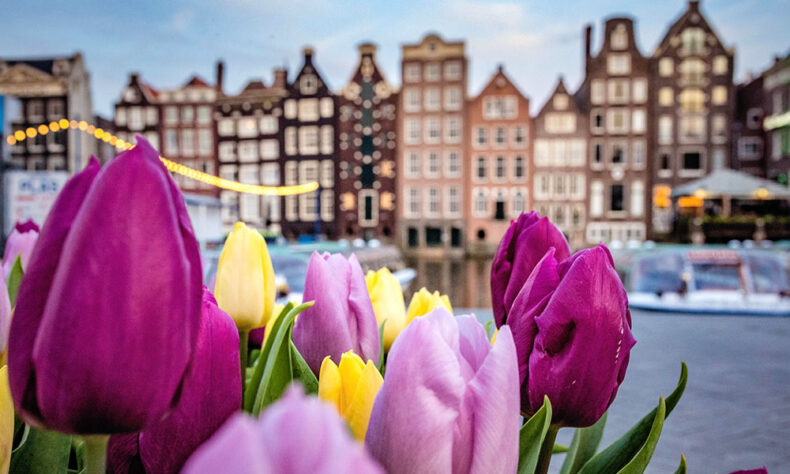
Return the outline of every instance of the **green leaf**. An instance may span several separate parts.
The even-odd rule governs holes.
[[[83,438],[79,436],[73,436],[71,442],[71,446],[69,463],[68,474],[81,474],[85,472],[87,467],[85,461],[85,442]]]
[[[24,274],[21,262],[21,256],[17,256],[16,260],[15,260],[8,278],[7,285],[10,303],[12,308],[15,306],[20,283]]]
[[[658,410],[656,414],[647,439],[636,455],[632,458],[630,462],[619,471],[619,474],[640,474],[644,472],[656,448],[664,423],[666,412],[666,405],[662,396],[659,400]]]
[[[380,350],[380,354],[379,359],[376,365],[378,371],[381,373],[384,363],[385,359],[384,348],[384,343],[383,339],[384,327],[388,319],[384,319],[379,327]]]
[[[29,437],[30,427],[15,416],[15,427],[14,442],[12,452],[13,453],[23,448]]]
[[[638,422],[627,432],[617,440],[587,462],[579,472],[583,474],[595,474],[603,472],[617,472],[633,459],[647,440],[660,407],[657,407]],[[688,377],[688,370],[685,363],[681,361],[681,372],[676,389],[665,399],[665,417],[669,416],[681,397],[685,389]]]
[[[292,340],[289,340],[289,346],[291,359],[292,375],[292,380],[299,380],[304,387],[306,393],[311,394],[318,394],[318,380],[294,344]]]
[[[576,429],[570,446],[560,471],[560,474],[574,474],[578,472],[586,462],[594,456],[598,448],[602,438],[608,412],[605,412],[603,416],[593,425],[589,427]]]
[[[71,436],[52,431],[39,430],[31,427],[26,442],[19,447],[12,455],[9,472],[16,472],[34,474],[65,474],[67,471],[71,446]]]
[[[551,424],[552,413],[551,404],[548,398],[544,396],[544,405],[521,427],[519,438],[519,451],[518,474],[533,474],[537,465],[542,445]]]
[[[313,305],[313,302],[307,302],[293,308],[289,313],[285,315],[276,333],[269,334],[274,339],[267,357],[264,361],[263,372],[254,401],[252,408],[252,415],[257,416],[267,406],[280,397],[283,392],[292,379],[293,370],[291,364],[291,356],[289,348],[293,325],[296,317],[299,313]]]
[[[490,340],[492,335],[491,328],[493,325],[494,320],[489,320],[484,324],[484,328],[488,339]]]
[[[569,451],[569,446],[559,444],[555,443],[552,449],[552,454],[560,454],[565,453]]]
[[[247,382],[243,403],[243,411],[251,413],[257,393],[263,374],[265,362],[268,358],[274,340],[271,336],[277,333],[285,317],[294,307],[293,303],[289,302],[285,306],[272,325],[272,331],[262,347],[254,364],[252,374]]]
[[[676,471],[675,470],[675,474],[686,474],[687,467],[686,464],[686,460],[685,456],[681,453],[681,459],[680,464]]]

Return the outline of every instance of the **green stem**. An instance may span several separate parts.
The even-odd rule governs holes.
[[[550,425],[543,442],[540,452],[538,462],[536,467],[535,474],[547,474],[551,460],[554,445],[557,434],[560,427],[559,425]]]
[[[239,330],[239,341],[240,339],[239,347],[240,359],[241,381],[242,399],[243,399],[246,387],[246,374],[248,355],[248,341],[249,331],[245,331]]]
[[[88,435],[83,437],[85,444],[85,474],[106,474],[107,447],[109,439],[109,435]]]

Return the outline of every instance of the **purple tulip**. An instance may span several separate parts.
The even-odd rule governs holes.
[[[319,373],[322,361],[327,356],[339,361],[343,353],[351,350],[363,359],[378,362],[380,349],[379,335],[377,322],[362,270],[355,255],[347,259],[341,254],[319,254],[314,251],[308,264],[303,301],[315,301],[314,305],[304,311],[298,316],[293,331],[293,340],[299,351],[315,374]]]
[[[26,269],[39,234],[39,226],[31,219],[23,223],[17,222],[9,236],[4,251],[2,264],[4,280],[7,280],[12,269],[17,256],[21,257],[22,268]]]
[[[540,217],[539,212],[533,211],[529,213],[522,213],[517,220],[513,221],[500,242],[492,263],[491,276],[491,290],[494,319],[497,327],[507,323],[507,317],[514,300],[533,269],[549,248],[556,248],[556,259],[563,260],[571,254],[567,241],[561,231],[545,217]]]
[[[449,472],[472,473],[515,472],[517,465],[520,421],[517,415],[519,408],[516,349],[508,326],[501,327],[492,348],[481,324],[472,316],[454,317],[443,308],[437,308],[426,316],[414,319],[396,339],[389,354],[384,382],[375,400],[365,440],[367,448],[388,472],[395,474],[407,472]]]
[[[7,348],[8,338],[10,328],[12,309],[10,304],[10,300],[7,287],[5,282],[3,279],[0,283],[0,353],[4,352]]]
[[[764,466],[762,467],[757,469],[741,470],[731,472],[730,474],[768,474],[767,468]]]
[[[26,422],[65,432],[87,434],[135,433],[161,419],[175,403],[195,345],[200,322],[202,285],[199,251],[180,192],[159,159],[156,151],[140,136],[137,147],[116,157],[100,173],[98,161],[92,158],[88,167],[68,182],[49,213],[21,284],[11,328],[8,357],[10,386],[18,413]]]
[[[193,359],[183,383],[181,397],[170,415],[139,433],[111,436],[108,450],[108,465],[114,474],[140,472],[139,466],[143,467],[145,472],[174,473],[178,472],[191,453],[204,442],[235,412],[241,408],[241,393],[238,388],[242,382],[239,367],[239,335],[233,319],[218,307],[213,295],[204,286],[201,323]]]
[[[220,429],[189,458],[182,472],[186,474],[229,472],[240,474],[274,473],[291,474],[336,473],[384,473],[379,466],[351,436],[347,428],[333,407],[315,397],[304,397],[300,385],[292,385],[280,400],[267,409],[258,421],[241,412],[230,418]]]
[[[595,248],[580,251],[561,262],[557,262],[555,250],[551,248],[538,263],[518,294],[508,317],[513,333],[518,355],[520,381],[522,389],[522,411],[532,414],[542,406],[545,394],[552,403],[553,423],[578,427],[590,426],[600,418],[613,401],[626,372],[630,351],[635,342],[631,332],[631,319],[625,290],[615,270],[611,255],[606,247],[602,245]]]

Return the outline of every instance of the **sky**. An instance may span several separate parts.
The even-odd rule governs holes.
[[[477,95],[501,62],[509,76],[530,99],[533,113],[541,108],[561,74],[572,89],[582,81],[583,29],[587,23],[593,24],[593,52],[600,46],[604,18],[625,15],[635,18],[637,42],[642,54],[651,54],[671,23],[686,10],[685,0],[524,0],[520,1],[340,0],[174,0],[104,1],[29,0],[6,4],[0,23],[0,58],[39,57],[82,52],[91,74],[94,110],[109,118],[131,71],[139,72],[150,85],[162,89],[178,87],[196,73],[213,84],[217,59],[225,60],[225,93],[237,93],[252,78],[271,83],[273,67],[287,66],[293,76],[301,65],[303,46],[315,47],[314,62],[330,87],[337,91],[347,83],[358,59],[356,45],[370,40],[378,45],[378,62],[389,82],[400,85],[400,45],[417,42],[428,32],[435,32],[447,40],[465,39],[470,63],[469,96]],[[774,56],[790,52],[787,22],[790,0],[702,0],[701,9],[726,46],[736,48],[736,82],[744,79],[748,72],[758,73],[771,64]]]

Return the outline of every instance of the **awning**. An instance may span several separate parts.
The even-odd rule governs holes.
[[[701,199],[719,198],[723,196],[738,199],[790,199],[790,189],[775,182],[753,176],[749,174],[729,169],[718,169],[703,178],[689,182],[674,188],[671,194],[673,198],[684,196],[694,196]]]

